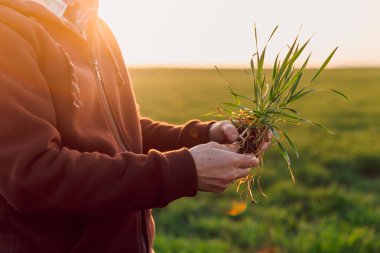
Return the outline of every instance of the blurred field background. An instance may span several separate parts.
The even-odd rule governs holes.
[[[289,175],[286,164],[280,156],[275,145],[266,155],[264,173],[261,183],[264,191],[269,197],[265,199],[256,191],[257,205],[248,205],[246,212],[236,216],[231,216],[227,214],[234,200],[240,200],[234,186],[222,194],[199,193],[194,199],[181,199],[171,204],[167,208],[154,210],[157,228],[155,247],[157,253],[163,253],[250,252],[270,253],[287,252],[355,252],[372,253],[380,252],[380,146],[379,142],[380,108],[380,69],[334,69],[325,71],[314,85],[321,88],[333,88],[344,92],[354,100],[349,102],[332,93],[318,93],[300,100],[296,106],[307,118],[322,123],[338,134],[331,135],[314,126],[292,127],[288,131],[298,148],[301,157],[297,160],[293,155],[293,168],[297,183],[293,183]],[[143,115],[158,120],[181,124],[190,119],[197,118],[204,120],[213,119],[201,115],[213,110],[220,104],[231,100],[226,91],[223,82],[215,70],[195,69],[130,69],[137,99]],[[248,77],[240,70],[222,70],[226,79],[230,81],[234,89],[243,94],[251,94],[251,88]],[[314,71],[308,71],[310,77]]]

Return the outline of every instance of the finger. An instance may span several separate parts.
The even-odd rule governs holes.
[[[261,150],[264,151],[265,151],[270,147],[271,143],[269,142],[265,142],[262,147]]]
[[[208,145],[212,148],[236,153],[240,148],[239,144],[235,143],[229,144],[220,144],[216,142],[211,142],[206,145]]]
[[[244,169],[258,166],[259,162],[259,159],[253,155],[246,155],[236,154],[236,156],[234,162],[236,167]]]
[[[224,122],[222,125],[223,132],[229,142],[232,143],[236,141],[237,141],[239,135],[238,131],[235,126],[231,123],[229,122]]]
[[[224,145],[226,144],[220,144],[216,142],[211,142],[207,144],[212,148],[225,151],[237,153],[236,152],[239,150],[239,146],[236,144],[230,144]]]
[[[272,132],[273,131],[269,130],[266,132],[265,141],[266,142],[270,142],[272,138]]]
[[[250,173],[250,169],[248,168],[244,169],[239,169],[237,173],[237,177],[234,179],[237,180],[241,178],[243,178],[249,175]]]

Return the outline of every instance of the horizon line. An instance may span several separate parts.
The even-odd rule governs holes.
[[[219,68],[224,69],[248,69],[251,67],[243,64],[221,64],[215,65],[197,64],[126,64],[128,68],[137,69],[214,69],[216,65]],[[367,65],[338,65],[334,66],[326,67],[326,69],[380,69],[380,65],[374,65],[369,64]],[[318,69],[320,66],[312,66],[306,69]],[[272,66],[267,66],[263,69],[272,69]]]

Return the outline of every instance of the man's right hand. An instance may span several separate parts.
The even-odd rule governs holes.
[[[198,177],[198,190],[210,192],[222,192],[232,184],[236,180],[249,175],[250,167],[256,167],[259,163],[259,159],[252,155],[237,154],[237,149],[232,146],[222,145],[215,142],[212,142],[196,146],[190,149],[190,152],[194,160]]]

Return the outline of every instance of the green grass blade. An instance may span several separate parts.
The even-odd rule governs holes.
[[[314,89],[312,90],[310,90],[303,92],[302,93],[303,89],[297,93],[293,96],[291,97],[290,101],[293,102],[303,97],[304,96],[309,94],[313,92],[314,92],[318,91]]]
[[[241,98],[247,100],[251,102],[255,102],[253,103],[257,102],[255,100],[251,98],[237,93],[233,91],[230,91],[230,94],[236,97]]]
[[[255,70],[254,59],[253,61],[254,54],[251,58],[250,62],[251,72],[252,70],[252,74],[254,77]]]
[[[284,137],[286,138],[289,144],[296,155],[297,158],[299,158],[299,154],[297,149],[293,142],[292,141],[289,137],[286,132],[283,132]]]
[[[317,126],[327,132],[331,134],[334,134],[335,136],[336,133],[332,131],[323,125],[319,123],[314,122],[304,118],[301,118],[301,120],[306,122],[309,123],[313,124]]]
[[[269,38],[267,43],[269,43],[273,36],[276,32],[278,28],[278,25],[277,25],[272,32]]]
[[[295,86],[297,79],[299,79],[299,78],[302,74],[302,72],[300,71],[295,75],[286,83],[285,83],[279,92],[281,93],[285,92],[292,84],[292,87]]]
[[[290,91],[290,96],[288,102],[290,102],[290,100],[294,93],[296,91],[301,80],[303,75],[302,71],[300,74],[293,84]]]
[[[280,151],[283,157],[286,161],[288,165],[288,169],[293,182],[296,183],[296,182],[292,169],[291,170],[290,158],[286,150],[283,146],[279,141],[277,141]]]
[[[266,47],[265,47],[262,52],[260,57],[258,59],[257,75],[257,79],[259,83],[261,83],[263,75],[263,68],[265,57],[266,51]]]
[[[281,136],[280,135],[276,128],[277,128],[277,127],[270,124],[267,124],[267,126],[272,132],[277,141],[279,141]]]
[[[289,50],[285,58],[282,63],[276,78],[275,83],[277,85],[287,68],[288,66],[289,60],[293,52],[298,40],[298,36],[297,36],[292,45],[289,49]],[[276,88],[277,90],[277,87]]]
[[[214,66],[214,67],[217,71],[222,80],[223,80],[228,87],[230,87],[230,83],[224,78],[221,72],[217,66]]]
[[[284,110],[290,111],[290,112],[294,113],[294,114],[299,116],[299,118],[301,114],[300,113],[300,112],[294,109],[285,107]]]
[[[279,54],[277,54],[274,64],[272,72],[272,80],[274,81],[276,77],[277,73],[277,66],[278,62]]]
[[[322,124],[310,121],[308,122],[311,123],[319,127],[327,132],[331,134],[334,134],[335,136],[336,133],[332,131],[323,125]]]
[[[234,108],[246,110],[250,110],[248,108],[238,104],[231,103],[225,102],[227,103],[222,103],[223,105]]]
[[[256,48],[258,52],[258,38],[256,24],[254,24],[254,32],[255,38]]]
[[[279,140],[276,140],[277,143],[279,147],[280,153],[281,153],[283,157],[286,161],[288,165],[289,168],[291,164],[289,155],[288,154],[288,153],[284,147]]]
[[[338,94],[339,95],[346,99],[350,101],[352,101],[352,99],[343,93],[339,91],[335,90],[331,90],[330,88],[330,92],[331,91]]]
[[[313,82],[320,74],[326,67],[334,55],[338,48],[337,46],[328,57],[317,72],[313,77],[309,83]]]
[[[289,62],[290,66],[291,65],[297,60],[304,50],[309,43],[311,39],[310,37],[301,47],[299,50],[298,47],[295,51],[295,52]]]
[[[284,117],[296,120],[300,120],[301,119],[300,115],[293,115],[282,112],[279,112],[274,114],[280,115]]]

